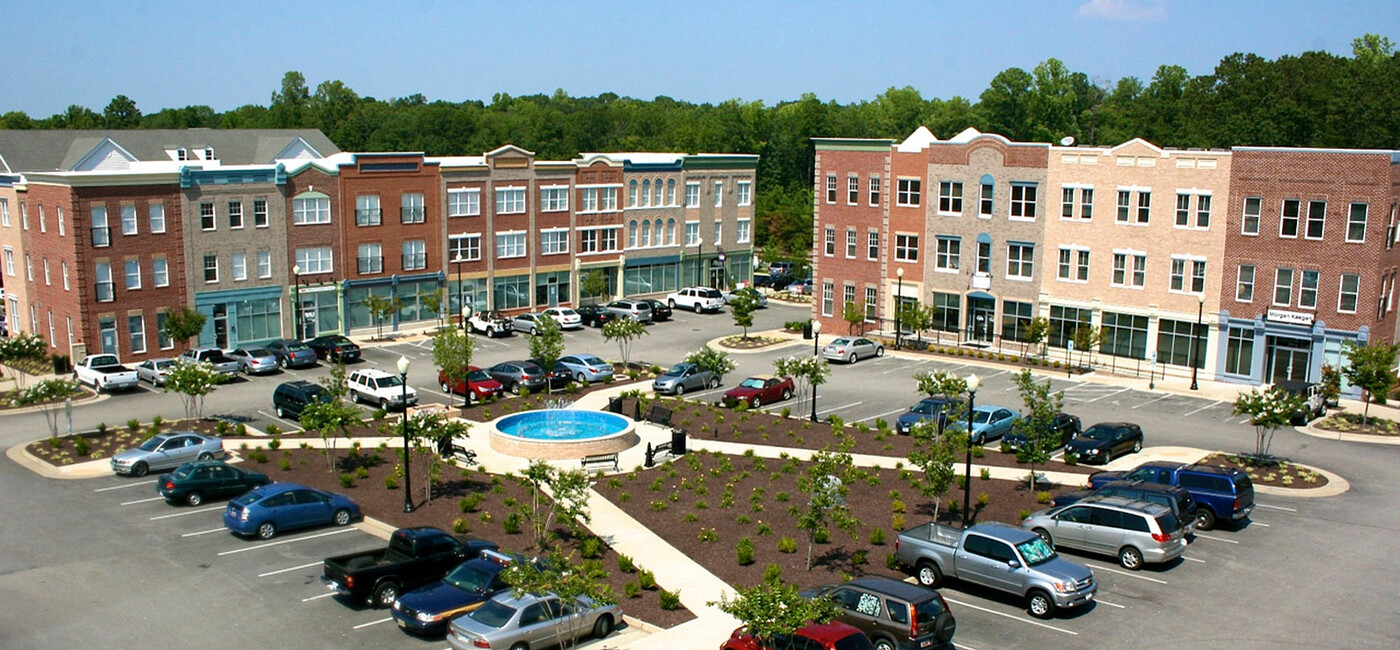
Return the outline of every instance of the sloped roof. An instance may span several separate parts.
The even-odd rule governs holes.
[[[159,130],[0,130],[0,152],[11,169],[18,172],[70,170],[108,139],[141,161],[170,161],[167,150],[179,147],[197,151],[212,146],[218,161],[228,164],[250,164],[269,163],[299,137],[323,157],[340,152],[339,148],[317,129],[181,129]]]

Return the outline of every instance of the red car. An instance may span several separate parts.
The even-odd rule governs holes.
[[[850,625],[838,621],[825,624],[811,624],[799,629],[791,636],[797,638],[783,637],[761,640],[747,634],[744,627],[737,628],[721,647],[721,650],[774,650],[792,648],[831,650],[874,650],[871,642],[861,631]]]
[[[440,370],[438,381],[443,392],[458,395],[467,395],[469,400],[478,402],[490,396],[500,397],[504,392],[504,388],[500,382],[490,376],[486,371],[474,366],[468,366],[468,373],[466,381],[458,380],[454,385]]]
[[[768,375],[757,375],[746,379],[737,386],[724,394],[723,403],[731,406],[744,401],[752,408],[782,400],[790,399],[795,391],[793,380],[789,377],[779,378]]]

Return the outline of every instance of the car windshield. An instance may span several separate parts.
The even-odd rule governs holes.
[[[765,387],[765,380],[761,378],[747,378],[738,386],[742,388],[752,388],[757,389]]]
[[[561,309],[554,312],[558,315],[567,317],[570,316],[576,316],[578,313],[571,309]]]
[[[578,358],[581,362],[590,366],[602,366],[606,365],[606,362],[600,358],[592,355],[579,355]]]
[[[684,374],[690,366],[689,364],[679,364],[672,367],[664,373],[667,376],[679,376]]]
[[[851,345],[854,340],[847,338],[839,338],[832,341],[831,345],[839,347],[844,346]]]
[[[398,386],[402,383],[399,377],[390,375],[390,376],[381,377],[374,380],[377,387],[382,388],[386,388]]]
[[[193,467],[188,464],[183,464],[175,469],[172,474],[175,478],[182,479],[188,478],[193,471]]]
[[[469,615],[474,621],[493,628],[502,628],[514,615],[516,610],[496,600],[489,600]]]
[[[300,351],[309,349],[305,344],[298,342],[290,342],[282,344],[286,350],[293,351]]]
[[[269,350],[261,348],[257,348],[248,351],[248,355],[255,357],[262,357],[271,356],[272,354]]]
[[[984,424],[989,423],[992,419],[992,411],[985,411],[980,410],[974,411],[973,418],[973,422],[977,424]]]
[[[163,442],[168,438],[161,436],[155,436],[143,442],[138,448],[144,451],[153,451]]]
[[[248,506],[262,499],[263,495],[256,491],[252,491],[231,500],[231,503],[242,506]]]
[[[944,611],[942,603],[936,597],[914,605],[916,620],[921,626],[927,624],[932,624],[937,616]]]
[[[1087,438],[1100,441],[1108,441],[1112,439],[1113,435],[1113,430],[1106,427],[1094,426],[1083,432],[1078,436],[1082,438]]]
[[[1049,561],[1055,558],[1056,554],[1053,548],[1041,538],[1037,537],[1033,539],[1016,545],[1017,549],[1026,562],[1028,566],[1035,566]]]
[[[484,591],[490,584],[492,577],[488,572],[468,564],[462,564],[447,574],[443,581],[462,590],[471,592]]]
[[[921,401],[912,407],[909,412],[911,413],[925,415],[932,415],[935,410],[935,403],[931,402]]]
[[[483,382],[491,379],[490,375],[484,370],[477,369],[469,372],[467,376],[468,381],[477,382]]]

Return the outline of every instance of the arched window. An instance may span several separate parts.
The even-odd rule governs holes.
[[[675,219],[673,218],[668,220],[667,225],[667,245],[674,246],[676,242],[676,234],[677,228]],[[671,189],[674,189],[674,182],[672,182]]]
[[[641,245],[644,247],[648,247],[652,245],[652,235],[651,220],[645,220],[642,222],[641,237]]]
[[[666,198],[666,205],[676,205],[676,183],[675,179],[670,179],[667,181]]]
[[[646,205],[651,205],[650,186],[651,184],[649,179],[642,181],[641,190],[641,202]]]
[[[660,179],[657,179],[654,186],[653,199],[653,205],[662,205],[662,184]]]
[[[638,182],[634,179],[629,182],[628,201],[628,207],[634,207],[637,205],[638,195],[637,197],[638,189]]]
[[[629,221],[628,230],[628,248],[633,248],[637,247],[638,224],[636,220]]]

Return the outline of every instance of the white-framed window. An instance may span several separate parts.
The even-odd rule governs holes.
[[[834,226],[827,226],[824,231],[824,255],[830,257],[835,255],[836,249],[836,230]]]
[[[71,290],[69,268],[66,261],[61,261],[61,276],[64,290],[67,291]]]
[[[619,187],[605,187],[601,189],[602,211],[618,211],[618,197]]]
[[[71,348],[75,343],[74,330],[71,316],[65,317],[67,333],[68,345]]]
[[[879,207],[881,200],[881,178],[877,175],[873,174],[868,177],[868,199],[870,207]]]
[[[426,218],[425,201],[425,196],[421,193],[403,193],[401,196],[401,207],[400,211],[401,223],[408,224],[425,223]]]
[[[44,207],[41,203],[38,207],[38,219],[41,233],[47,233],[46,220]]]
[[[991,257],[992,245],[990,240],[985,241],[978,241],[976,249],[976,267],[975,272],[983,274],[987,276],[991,276]],[[1083,259],[1087,266],[1087,255]]]
[[[1308,209],[1306,222],[1305,239],[1320,240],[1324,238],[1326,201],[1318,200],[1311,200],[1308,205]]]
[[[1316,308],[1320,275],[1320,271],[1314,270],[1304,269],[1301,273],[1298,296],[1298,308],[1305,309],[1311,310]]]
[[[722,228],[723,222],[718,220],[713,222],[713,242],[717,247],[723,243],[722,238],[723,229]]]
[[[165,212],[163,203],[149,203],[148,208],[149,228],[152,233],[164,233],[166,229],[166,223]]]
[[[676,180],[673,178],[667,180],[666,187],[666,205],[671,206],[676,206]],[[748,181],[741,181],[740,198],[748,196],[745,192],[749,191]],[[741,201],[739,205],[747,205],[747,201]]]
[[[356,269],[359,275],[383,273],[382,245],[378,243],[362,243],[357,246]]]
[[[138,225],[137,214],[135,205],[123,205],[120,207],[121,219],[121,230],[123,235],[134,235],[138,234]]]
[[[901,178],[897,180],[897,192],[896,203],[899,206],[910,207],[916,207],[920,205],[921,196],[921,182],[919,179]]]
[[[668,218],[666,231],[667,235],[666,245],[672,246],[676,245],[677,223],[674,218]],[[748,243],[750,235],[750,224],[748,219],[740,219],[737,227],[742,229],[738,234],[742,234],[745,239],[737,240],[743,243]]]
[[[4,262],[6,274],[10,276],[15,276],[15,265],[13,248],[9,246],[5,246],[3,249]]]
[[[939,184],[938,213],[942,215],[960,216],[963,208],[963,183],[953,181],[941,181]]]
[[[1116,222],[1121,223],[1129,223],[1131,214],[1131,191],[1120,189],[1117,191],[1116,212]]]
[[[296,265],[300,267],[300,274],[306,274],[329,273],[333,271],[333,253],[331,247],[314,247],[308,248],[296,249],[295,254]]]
[[[1196,194],[1195,221],[1195,227],[1199,229],[1208,229],[1210,224],[1211,209],[1212,203],[1212,195],[1208,194]]]
[[[1352,202],[1349,208],[1346,238],[1346,242],[1353,243],[1364,243],[1366,236],[1366,232],[1368,208],[1368,203]]]
[[[638,181],[635,179],[631,179],[628,185],[628,198],[627,207],[636,207],[638,204]]]
[[[424,240],[407,240],[402,243],[402,258],[401,263],[404,271],[419,270],[427,268],[426,244]]]
[[[481,191],[477,188],[449,188],[448,192],[448,217],[478,216],[481,212],[480,207],[480,199]]]
[[[919,236],[912,234],[897,234],[895,238],[895,260],[905,262],[917,262],[919,258]]]
[[[1176,293],[1189,293],[1198,294],[1204,292],[1206,262],[1203,258],[1181,255],[1173,255],[1171,259],[1169,291]]]
[[[1235,300],[1239,302],[1251,303],[1253,299],[1256,267],[1251,264],[1243,264],[1238,266],[1236,294]]]
[[[29,221],[28,216],[27,203],[21,201],[19,205],[22,225],[22,229],[27,231],[29,228]],[[105,221],[105,208],[103,208],[103,215]],[[34,319],[35,327],[37,327],[37,320]],[[95,214],[97,207],[93,208]]]
[[[867,233],[867,259],[872,261],[879,260],[879,231],[871,229]]]
[[[1075,199],[1076,193],[1076,188],[1069,186],[1062,186],[1062,202],[1061,219],[1073,219],[1075,214],[1075,209],[1076,203]]]
[[[752,185],[751,181],[743,180],[745,181],[736,181],[736,204],[739,206],[749,206],[752,202]],[[668,205],[674,205],[674,180],[668,181]]]
[[[1190,292],[1194,294],[1203,294],[1205,290],[1206,272],[1206,260],[1194,257],[1191,261]]]
[[[822,284],[822,302],[821,307],[823,316],[832,316],[834,307],[834,287],[832,282],[828,281]]]
[[[0,226],[8,228],[11,227],[11,217],[8,199],[0,198]]]
[[[478,234],[459,234],[448,237],[449,248],[449,262],[464,261],[477,261],[481,259],[481,242],[482,236]]]
[[[327,224],[331,223],[330,201],[328,196],[317,193],[307,193],[293,199],[293,225]]]
[[[685,246],[695,246],[700,243],[699,222],[695,221],[685,222],[684,230],[685,234]]]
[[[1262,204],[1262,197],[1245,197],[1243,202],[1241,228],[1241,234],[1244,235],[1254,236],[1259,234],[1260,220]]]
[[[525,232],[512,231],[512,232],[496,233],[496,258],[501,259],[523,257],[527,255],[527,240]]]
[[[937,236],[935,270],[942,272],[956,272],[960,269],[961,238],[949,236]]]
[[[639,222],[634,219],[629,221],[628,226],[628,230],[627,249],[638,248],[639,240],[638,234],[639,232]]]
[[[1028,280],[1033,277],[1034,244],[1027,242],[1008,242],[1007,277],[1011,279]]]
[[[651,183],[650,179],[643,179],[640,188],[639,204],[645,206],[649,206],[652,204]]]
[[[496,189],[496,214],[516,214],[526,212],[526,189],[522,187],[506,187]]]
[[[1137,214],[1136,223],[1141,224],[1147,224],[1150,220],[1151,198],[1151,191],[1139,190],[1137,194]]]
[[[847,181],[847,205],[857,205],[859,201],[860,190],[859,187],[859,177],[856,175],[849,175]]]
[[[1360,275],[1356,274],[1342,274],[1340,280],[1338,306],[1337,310],[1341,313],[1356,313],[1359,301],[1359,287]]]
[[[723,203],[722,196],[723,198],[723,181],[714,181],[714,207],[722,207]]]
[[[114,287],[112,279],[112,272],[110,263],[105,261],[100,261],[95,264],[95,290],[97,302],[110,302],[114,300]],[[37,329],[37,322],[34,324]]]
[[[597,212],[599,209],[599,188],[594,187],[580,188],[580,212]]]
[[[550,186],[541,188],[540,193],[540,210],[543,212],[550,212],[567,211],[569,204],[569,188],[566,186]]]
[[[857,233],[854,228],[848,228],[846,232],[846,258],[851,259],[855,259],[857,256],[858,242]]]
[[[744,218],[736,220],[736,243],[744,244],[751,242],[751,219]],[[675,233],[674,221],[670,222],[669,239],[669,244],[674,245]]]
[[[641,228],[638,240],[638,245],[641,247],[648,247],[652,246],[652,227],[650,219],[644,219],[641,223]]]
[[[227,206],[228,220],[230,229],[242,229],[244,226],[243,206],[241,201],[228,201]]]
[[[994,183],[980,183],[978,216],[981,218],[991,218],[994,211]]]
[[[29,253],[25,253],[26,277],[28,281],[34,281],[34,275],[31,255]]]
[[[866,286],[864,294],[864,321],[873,323],[876,319],[877,302],[878,298],[877,288],[873,286]]]
[[[217,283],[219,280],[219,262],[217,254],[211,254],[203,255],[203,275],[205,283]]]
[[[247,279],[247,275],[246,254],[240,252],[232,255],[232,272],[233,280],[238,281],[243,281]]]
[[[1089,249],[1076,246],[1061,246],[1058,251],[1058,265],[1057,274],[1059,280],[1077,283],[1084,283],[1088,281],[1090,253]]]
[[[826,177],[826,203],[831,204],[836,203],[837,197],[837,178],[835,174],[828,174]]]
[[[51,286],[51,278],[49,260],[45,256],[42,260],[44,282],[46,286]]]
[[[700,182],[687,182],[685,186],[685,206],[688,208],[698,208],[700,205]]]
[[[62,206],[56,206],[55,210],[56,212],[56,221],[58,228],[58,233],[60,237],[66,236],[65,229],[64,210]]]
[[[138,290],[142,288],[140,265],[139,260],[124,260],[124,267],[125,288],[128,290]]]
[[[1011,193],[1009,209],[1009,218],[1020,220],[1034,220],[1036,216],[1036,210],[1038,186],[1030,183],[1012,183],[1011,188]]]
[[[620,228],[616,226],[580,229],[580,253],[597,253],[618,250],[619,232]]]
[[[255,198],[253,201],[253,206],[254,228],[265,228],[269,226],[269,215],[267,201],[265,198]]]
[[[1274,293],[1272,303],[1277,306],[1290,306],[1292,302],[1292,290],[1294,270],[1291,268],[1281,268],[1276,268],[1274,287]]]
[[[205,231],[211,231],[216,230],[217,226],[216,221],[216,215],[214,203],[210,202],[201,202],[199,208],[201,229]]]
[[[1146,267],[1146,254],[1140,251],[1124,250],[1115,250],[1113,254],[1113,271],[1110,283],[1114,286],[1133,288],[1141,288],[1145,285]]]
[[[382,224],[382,213],[380,197],[377,195],[358,195],[356,198],[356,226],[377,226]]]
[[[168,260],[163,257],[154,257],[152,260],[152,267],[153,285],[156,287],[165,287],[169,286]]]
[[[654,205],[659,206],[663,205],[663,188],[661,179],[656,179],[653,186],[651,204]]]
[[[1301,210],[1301,202],[1296,199],[1286,199],[1282,201],[1279,237],[1284,238],[1295,238],[1299,235],[1299,230]]]
[[[560,228],[558,229],[549,229],[541,232],[541,255],[567,254],[569,251],[568,228]]]
[[[272,277],[271,254],[269,250],[260,250],[256,252],[257,277],[261,279],[266,279]]]
[[[855,305],[856,289],[855,284],[847,283],[843,287],[843,297],[842,306],[844,311],[846,305],[848,304]]]
[[[108,218],[105,206],[98,205],[91,208],[91,218],[92,246],[97,247],[105,247],[110,246],[111,239],[108,224]],[[21,204],[21,216],[24,229],[28,230],[26,205]]]
[[[144,322],[144,317],[141,315],[128,315],[128,322],[130,344],[132,353],[138,354],[146,352],[146,344]]]

